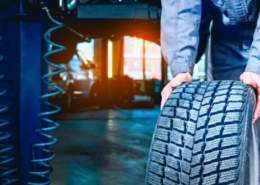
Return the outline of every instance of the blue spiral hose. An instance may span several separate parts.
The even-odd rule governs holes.
[[[58,75],[64,71],[64,67],[61,65],[54,62],[56,61],[49,61],[51,56],[64,51],[65,47],[50,40],[51,34],[57,30],[63,27],[63,24],[55,20],[50,14],[49,10],[46,8],[44,8],[48,16],[55,26],[49,29],[45,32],[44,37],[46,43],[49,47],[48,51],[44,55],[44,60],[48,68],[48,73],[44,74],[42,78],[43,84],[47,86],[46,92],[39,98],[41,99],[43,112],[39,113],[39,117],[41,121],[41,127],[35,131],[39,134],[40,142],[33,145],[32,162],[31,160],[32,166],[30,173],[30,182],[28,182],[28,185],[48,185],[51,183],[50,176],[51,171],[52,173],[52,168],[49,162],[54,159],[56,154],[51,150],[51,146],[57,143],[57,139],[50,133],[54,130],[60,125],[57,122],[51,119],[52,116],[58,113],[61,109],[59,106],[55,105],[50,102],[50,98],[58,95],[64,93],[64,90],[55,83],[50,80],[55,76]]]
[[[8,106],[3,104],[0,101],[0,117],[1,115],[0,122],[0,184],[3,185],[9,185],[14,184],[18,182],[17,175],[17,168],[15,168],[15,165],[16,159],[14,155],[15,153],[15,147],[11,144],[12,140],[12,134],[10,130],[11,122],[7,118],[5,114],[6,114],[9,108]],[[8,93],[7,90],[2,87],[0,87],[0,99],[4,99],[6,94]],[[6,78],[4,74],[0,74],[0,81],[2,81]]]

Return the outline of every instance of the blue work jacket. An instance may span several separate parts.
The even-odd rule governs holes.
[[[161,0],[162,4],[161,29],[161,46],[163,55],[166,61],[170,66],[173,76],[175,76],[179,73],[188,72],[192,73],[194,64],[197,56],[199,41],[200,41],[199,34],[200,25],[202,17],[202,6],[203,0],[166,0]],[[246,69],[246,71],[250,71],[255,73],[260,74],[260,21],[258,4],[260,0],[204,0],[205,1],[211,1],[214,6],[219,9],[222,15],[222,20],[225,25],[235,25],[250,22],[256,22],[256,27],[254,32],[253,41],[249,53],[249,57]]]

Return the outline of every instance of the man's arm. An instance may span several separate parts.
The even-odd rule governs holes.
[[[161,42],[162,52],[165,59],[170,66],[172,73],[174,77],[178,74],[187,72],[192,73],[194,63],[196,59],[199,40],[199,32],[201,16],[201,0],[161,0],[162,4],[161,30]]]
[[[257,98],[256,106],[253,118],[253,122],[257,122],[256,121],[260,116],[260,16],[258,17],[257,26],[255,30],[253,42],[250,50],[248,63],[246,69],[246,71],[240,76],[240,80],[244,83],[248,85],[249,85],[255,89],[257,95],[256,99]]]
[[[246,69],[247,72],[253,72],[260,75],[260,16],[258,17],[257,26],[255,30],[253,42],[250,50],[248,63]]]
[[[162,52],[166,61],[169,64],[174,78],[165,86],[161,93],[162,97],[161,104],[161,108],[163,107],[167,99],[171,93],[173,89],[186,82],[192,82],[191,72],[192,73],[194,63],[196,59],[198,47],[199,39],[199,31],[201,15],[201,0],[161,0],[162,4],[161,31],[161,42]]]

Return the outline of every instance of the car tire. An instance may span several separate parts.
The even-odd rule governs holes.
[[[185,84],[173,91],[163,108],[159,117],[152,140],[147,167],[146,178],[146,185],[173,185],[177,184],[184,185],[239,185],[249,185],[249,155],[252,136],[251,130],[252,126],[252,115],[255,105],[255,96],[254,91],[241,83],[236,81],[213,81],[211,82],[194,82],[189,84]]]

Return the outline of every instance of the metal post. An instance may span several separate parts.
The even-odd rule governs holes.
[[[36,134],[35,130],[41,126],[38,116],[40,109],[41,75],[42,65],[41,66],[42,48],[42,24],[37,20],[31,18],[27,21],[23,10],[22,1],[14,1],[6,5],[6,7],[0,7],[0,33],[3,33],[0,43],[4,44],[0,50],[3,50],[3,60],[1,61],[0,72],[5,74],[5,78],[0,83],[0,88],[5,88],[7,93],[2,100],[0,97],[0,103],[7,105],[8,111],[5,115],[1,114],[1,117],[8,118],[9,124],[8,128],[12,135],[11,142],[15,150],[10,152],[15,158],[9,169],[18,169],[7,178],[12,179],[20,179],[16,182],[11,184],[23,185],[27,185],[30,177],[29,172],[31,170],[32,150],[33,144],[39,142],[40,137]],[[0,185],[3,181],[4,179],[0,179]]]
[[[147,90],[146,81],[146,49],[145,45],[146,47],[145,43],[146,43],[144,39],[143,38],[142,45],[142,68],[143,72],[142,70],[143,74],[143,91],[145,94]]]
[[[21,21],[20,24],[20,56],[21,54],[20,63],[20,125],[19,133],[20,137],[20,158],[21,176],[20,174],[21,181],[21,185],[26,185],[29,179],[29,173],[31,166],[32,152],[32,148],[33,144],[39,142],[39,135],[35,132],[37,128],[41,127],[39,118],[38,116],[40,112],[40,100],[39,98],[41,94],[41,73],[42,65],[41,67],[42,59],[42,25],[35,21],[25,22],[27,21]]]
[[[143,75],[143,79],[145,82],[146,78],[146,53],[145,42],[146,44],[145,40],[143,40],[142,45],[142,63]]]
[[[118,52],[116,49],[115,52],[117,52],[118,56],[118,60],[117,71],[115,72],[117,75],[118,76],[123,76],[124,74],[124,38],[120,38],[120,40],[118,42]]]
[[[109,94],[110,94],[109,92],[108,75],[108,40],[107,38],[103,38],[102,40],[101,59],[101,69],[102,91],[102,102],[100,102],[102,107],[106,107],[108,106]]]

